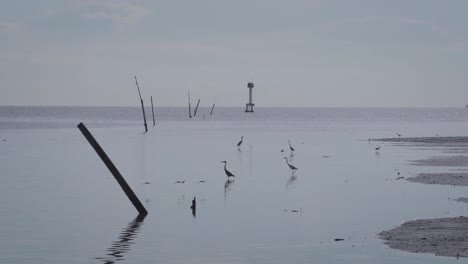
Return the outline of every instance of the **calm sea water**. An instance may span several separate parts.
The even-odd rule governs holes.
[[[209,115],[210,108],[200,108],[196,117],[189,120],[186,108],[157,108],[155,128],[148,108],[149,133],[144,133],[140,108],[90,107],[0,107],[0,162],[2,181],[0,190],[0,263],[397,263],[455,263],[456,259],[401,252],[389,249],[376,237],[377,233],[412,219],[466,215],[467,204],[453,202],[456,198],[466,196],[467,188],[426,185],[393,180],[399,175],[406,177],[422,172],[441,171],[452,169],[410,166],[407,161],[437,155],[446,155],[439,150],[383,144],[379,154],[373,149],[378,145],[367,138],[394,137],[400,132],[403,136],[460,136],[468,133],[468,109],[270,108],[256,108],[254,114],[245,114],[241,108],[215,108],[213,115]],[[150,214],[144,219],[136,219],[137,213],[107,169],[76,127],[79,122],[85,123],[139,197]],[[228,161],[227,168],[236,175],[233,181],[227,181],[221,160]],[[293,176],[284,160],[285,155],[299,169]],[[196,216],[191,215],[190,204],[195,196],[197,200]],[[235,147],[241,136],[246,137],[240,151]],[[296,150],[292,155],[289,150],[288,139]],[[345,241],[334,242],[335,237]]]

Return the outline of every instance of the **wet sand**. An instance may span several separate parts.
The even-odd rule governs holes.
[[[408,181],[427,184],[453,185],[456,186],[468,186],[468,173],[424,173],[420,174],[416,175],[418,176],[406,178]]]
[[[423,219],[418,220],[408,221],[393,229],[379,233],[379,238],[383,239],[388,246],[395,249],[418,253],[432,253],[438,256],[463,257],[468,257],[468,218],[462,216],[451,218]],[[413,138],[395,138],[377,139],[373,141],[392,142],[397,144],[427,147],[431,148],[436,147],[440,147],[442,153],[451,153],[462,154],[468,152],[468,137],[415,137]],[[419,183],[460,186],[468,186],[468,173],[421,173],[416,176],[407,178],[406,180]],[[419,166],[468,167],[468,156],[457,155],[455,156],[443,156],[431,157],[426,159],[410,161],[410,165]],[[468,202],[468,198],[458,198],[457,201],[462,202]]]
[[[461,198],[456,199],[457,202],[461,202],[468,203],[468,198],[461,197]]]
[[[377,234],[381,239],[385,240],[385,244],[395,249],[418,253],[432,253],[438,256],[461,257],[468,257],[468,218],[462,217],[450,218],[426,219],[410,221],[404,223],[399,227]]]
[[[452,145],[460,146],[460,144],[468,146],[468,137],[404,137],[406,138],[400,137],[402,138],[389,138],[373,139],[373,141],[391,142],[398,143],[419,143],[431,145],[431,146],[436,145],[442,145],[442,144],[447,147],[451,146]]]
[[[410,161],[411,165],[422,166],[437,166],[458,167],[467,167],[468,165],[468,156],[458,155],[456,156],[439,156],[421,160],[414,160]]]

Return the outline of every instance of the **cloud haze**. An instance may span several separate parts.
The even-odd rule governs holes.
[[[368,0],[354,1],[279,1],[275,0],[235,1],[230,2],[209,0],[193,1],[111,1],[107,0],[61,1],[56,0],[32,1],[6,1],[0,10],[0,70],[1,90],[0,105],[138,105],[133,76],[138,76],[143,96],[153,96],[159,106],[185,105],[187,91],[207,105],[215,101],[221,106],[243,106],[247,100],[247,82],[253,78],[255,83],[254,95],[256,106],[329,106],[462,107],[468,103],[468,34],[467,1],[457,0],[448,2],[427,0],[405,1],[401,0],[391,1]]]

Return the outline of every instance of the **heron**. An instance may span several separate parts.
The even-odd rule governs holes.
[[[231,172],[226,169],[227,161],[221,161],[221,163],[224,163],[224,170],[229,180],[229,177],[235,177]]]
[[[290,151],[295,151],[295,150],[291,145],[290,140],[288,140]]]
[[[243,138],[245,137],[241,136],[241,140],[237,143],[237,147],[240,149],[241,144],[243,143]]]
[[[289,163],[287,157],[284,157],[284,159],[285,159],[287,164],[292,171],[293,175],[295,171],[298,170],[297,168]]]

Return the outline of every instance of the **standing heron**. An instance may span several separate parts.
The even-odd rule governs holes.
[[[287,164],[292,171],[292,173],[293,175],[295,171],[299,169],[289,163],[287,157],[284,157],[284,159],[285,159]]]
[[[240,149],[241,144],[243,143],[243,138],[245,137],[241,136],[241,139],[237,144],[238,149]]]
[[[226,165],[227,165],[227,161],[222,161],[220,162],[225,164],[224,166],[224,170],[229,180],[230,177],[235,177],[231,172],[227,170]]]
[[[295,151],[295,150],[291,145],[290,140],[288,140],[289,146],[291,152]]]

